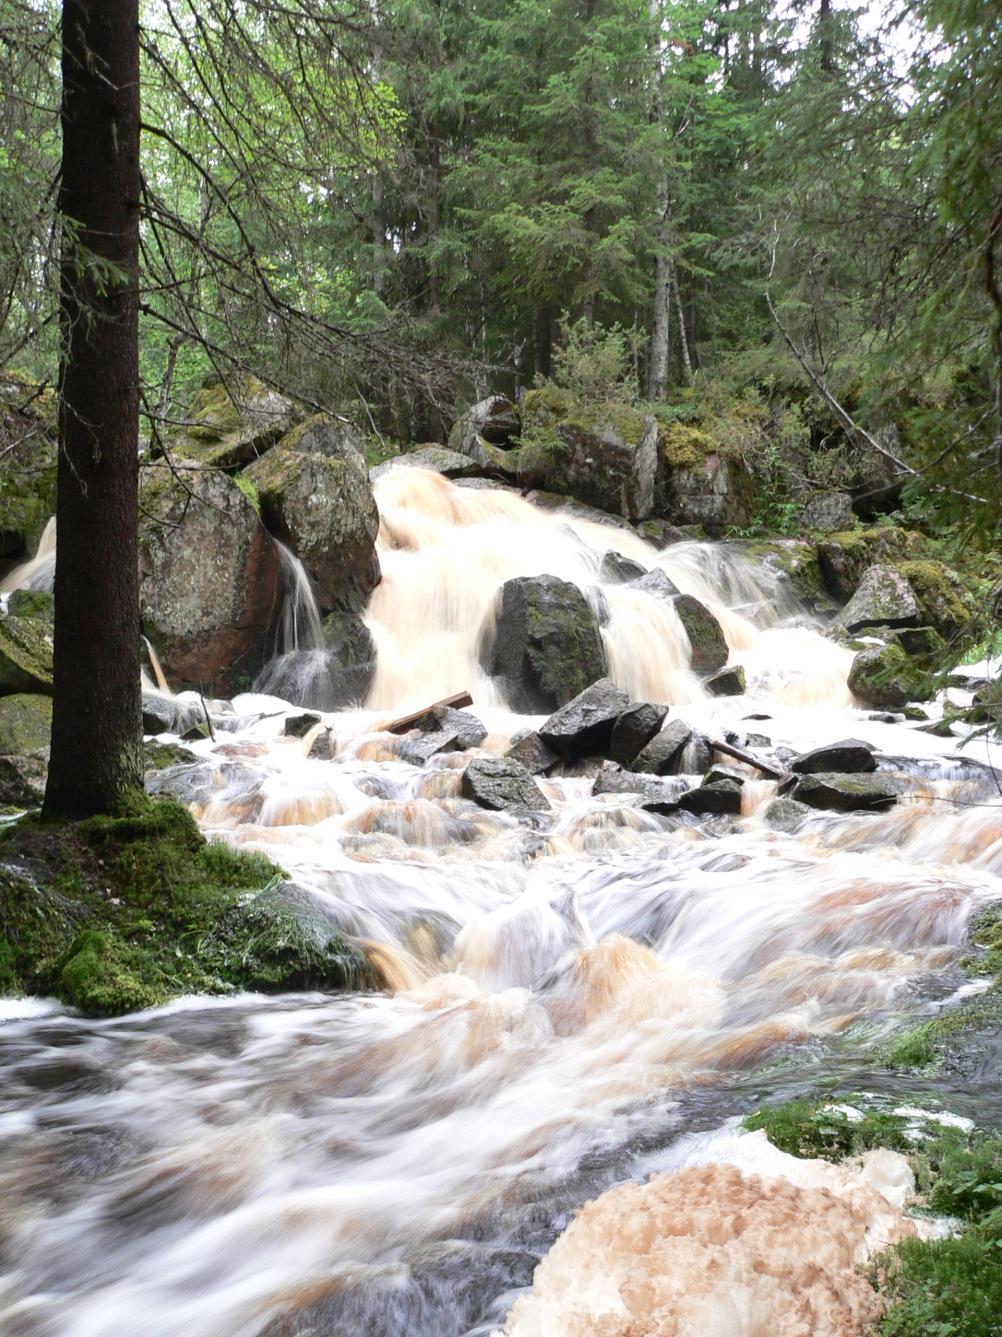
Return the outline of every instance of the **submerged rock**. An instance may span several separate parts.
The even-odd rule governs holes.
[[[790,761],[788,769],[796,774],[811,774],[828,772],[847,773],[862,773],[875,771],[877,767],[872,746],[864,742],[850,739],[820,747],[798,755]]]
[[[269,656],[278,597],[281,586],[279,552],[244,492],[225,474],[215,470],[179,469],[177,480],[164,465],[141,470],[140,571],[140,611],[143,629],[155,645],[167,678],[174,688],[204,686],[205,691],[230,695],[248,686]]]
[[[463,774],[461,794],[485,808],[516,813],[550,809],[549,802],[525,767],[511,757],[481,757],[470,762]]]
[[[615,724],[630,704],[628,695],[607,677],[592,684],[553,714],[538,730],[543,742],[566,757],[580,758],[605,753],[610,745]]]
[[[868,812],[885,811],[895,804],[901,791],[900,783],[885,775],[816,773],[797,777],[783,786],[783,796],[812,808],[840,812]]]
[[[690,664],[694,672],[704,676],[723,667],[727,662],[729,651],[722,629],[716,619],[706,606],[692,595],[684,594],[673,599],[673,606],[682,623],[690,642],[691,649]]]
[[[351,437],[334,420],[318,415],[297,427],[247,469],[244,475],[258,492],[262,517],[268,528],[300,558],[311,580],[321,612],[361,610],[381,575],[375,545],[379,519],[364,457]]]
[[[607,661],[594,611],[577,586],[549,575],[513,579],[502,585],[494,626],[481,647],[481,664],[490,676],[497,679],[512,709],[520,713],[546,714],[565,704],[607,672]]]

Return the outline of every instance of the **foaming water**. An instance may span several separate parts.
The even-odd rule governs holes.
[[[56,553],[56,524],[55,517],[50,517],[44,528],[36,552],[33,557],[10,571],[0,582],[0,592],[6,593],[19,589],[51,591],[54,585]]]

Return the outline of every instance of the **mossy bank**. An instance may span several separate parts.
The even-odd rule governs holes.
[[[142,800],[130,814],[66,824],[25,816],[0,834],[0,994],[52,996],[89,1015],[109,1016],[158,1005],[185,994],[257,990],[358,987],[368,982],[364,955],[334,928],[307,894],[284,880],[281,871],[263,857],[204,840],[188,811],[170,799]]]

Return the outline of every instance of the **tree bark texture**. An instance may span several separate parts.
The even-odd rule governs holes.
[[[63,231],[60,298],[61,340],[53,729],[45,812],[75,817],[114,810],[126,791],[142,787],[137,534],[138,510],[138,337],[139,151],[139,33],[137,0],[64,0],[62,12],[62,170],[59,203]]]

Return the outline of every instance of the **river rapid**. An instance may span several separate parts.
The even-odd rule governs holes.
[[[377,676],[365,708],[324,716],[337,748],[333,761],[307,756],[314,739],[284,736],[288,704],[261,692],[235,699],[231,729],[191,746],[213,769],[212,793],[193,802],[206,834],[266,853],[366,952],[386,987],[357,995],[199,998],[112,1021],[83,1020],[41,1001],[0,1002],[0,1326],[6,1337],[439,1337],[611,1334],[854,1332],[868,1318],[867,1296],[850,1296],[852,1269],[878,1243],[907,1232],[893,1165],[807,1172],[734,1124],[764,1100],[824,1088],[880,1091],[879,1044],[904,1015],[929,1016],[973,988],[957,965],[971,914],[1002,895],[1002,805],[984,741],[966,747],[856,706],[845,685],[851,655],[821,635],[775,574],[722,545],[686,543],[658,552],[629,530],[537,508],[510,491],[457,487],[428,472],[395,468],[378,482],[382,579],[365,616],[378,649]],[[776,785],[748,774],[741,819],[664,818],[642,809],[635,794],[592,794],[593,767],[568,768],[539,781],[552,809],[523,817],[483,810],[459,795],[464,753],[441,754],[420,768],[401,758],[401,741],[381,728],[395,716],[466,688],[489,733],[478,751],[500,753],[533,719],[513,715],[479,665],[477,648],[504,580],[545,572],[576,582],[602,612],[610,675],[636,699],[659,701],[709,737],[763,735],[762,757],[855,736],[875,745],[883,768],[910,776],[912,793],[883,815],[816,814],[795,834],[773,830],[763,817]],[[665,599],[599,579],[608,549],[665,573],[715,611],[749,684],[743,697],[709,698],[689,669],[687,637]],[[627,1323],[597,1279],[596,1258],[613,1241],[621,1254],[656,1258]],[[709,1224],[767,1213],[729,1249],[726,1272],[706,1253]],[[803,1270],[813,1259],[833,1279],[809,1326],[789,1300],[816,1285]],[[575,1295],[575,1314],[526,1294],[546,1254],[551,1294]],[[978,1115],[968,1091],[934,1093],[949,1112]],[[658,1204],[638,1196],[651,1173],[661,1173]],[[652,1254],[666,1231],[678,1238],[672,1260]],[[309,669],[310,646],[284,647]]]

